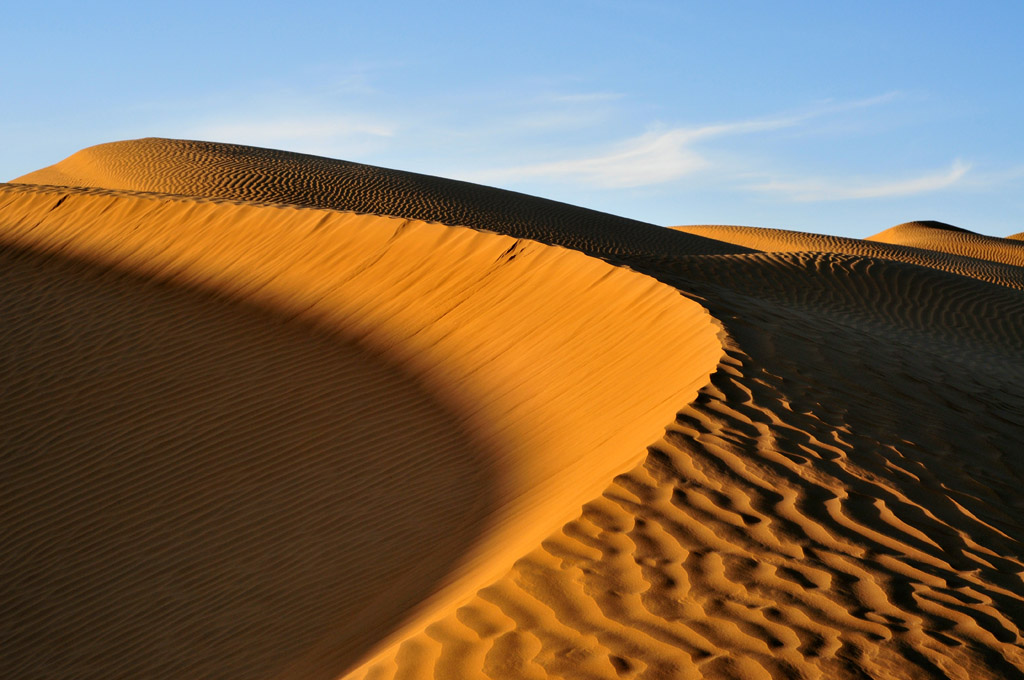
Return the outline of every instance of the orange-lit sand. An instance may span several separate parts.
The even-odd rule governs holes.
[[[1024,676],[1024,501],[1019,491],[1024,471],[1024,245],[926,222],[900,225],[866,241],[743,227],[659,227],[511,192],[309,156],[210,143],[141,140],[94,147],[0,188],[0,299],[4,312],[2,620],[4,677],[431,678],[1004,678]]]

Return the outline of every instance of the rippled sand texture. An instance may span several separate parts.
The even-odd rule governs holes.
[[[1020,241],[987,237],[931,221],[902,224],[865,241],[744,227],[658,227],[510,192],[285,152],[170,140],[143,140],[96,146],[0,188],[0,303],[4,311],[3,469],[2,674],[6,677],[443,678],[1024,678],[1024,554],[1021,486],[1024,469],[1024,251]]]

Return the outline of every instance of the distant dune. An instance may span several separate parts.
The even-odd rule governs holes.
[[[96,146],[0,187],[0,298],[3,314],[1,639],[0,676],[16,678],[649,678],[1024,678],[1024,244],[934,222],[908,222],[861,240],[777,230],[711,225],[665,228],[512,192],[319,157],[209,142],[149,139]]]
[[[925,221],[900,224],[868,238],[868,240],[917,247],[940,252],[971,257],[1019,266],[1024,262],[1024,244],[1008,239],[985,236],[939,222]]]

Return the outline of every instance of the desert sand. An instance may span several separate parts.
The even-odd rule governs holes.
[[[513,192],[313,156],[209,142],[148,139],[99,145],[0,186],[0,302],[3,312],[0,676],[15,678],[184,678],[328,679],[993,678],[1024,677],[1024,290],[1024,240],[990,237],[932,220],[903,223],[862,240],[761,228],[708,225],[665,228]]]

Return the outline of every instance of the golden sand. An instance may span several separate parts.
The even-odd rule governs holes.
[[[219,144],[150,139],[96,146],[0,188],[0,298],[4,311],[3,473],[3,677],[440,678],[1006,678],[1024,675],[1024,561],[1021,480],[1024,469],[1024,245],[931,222],[907,223],[864,241],[747,227],[699,226],[672,230],[497,189],[297,154]]]

